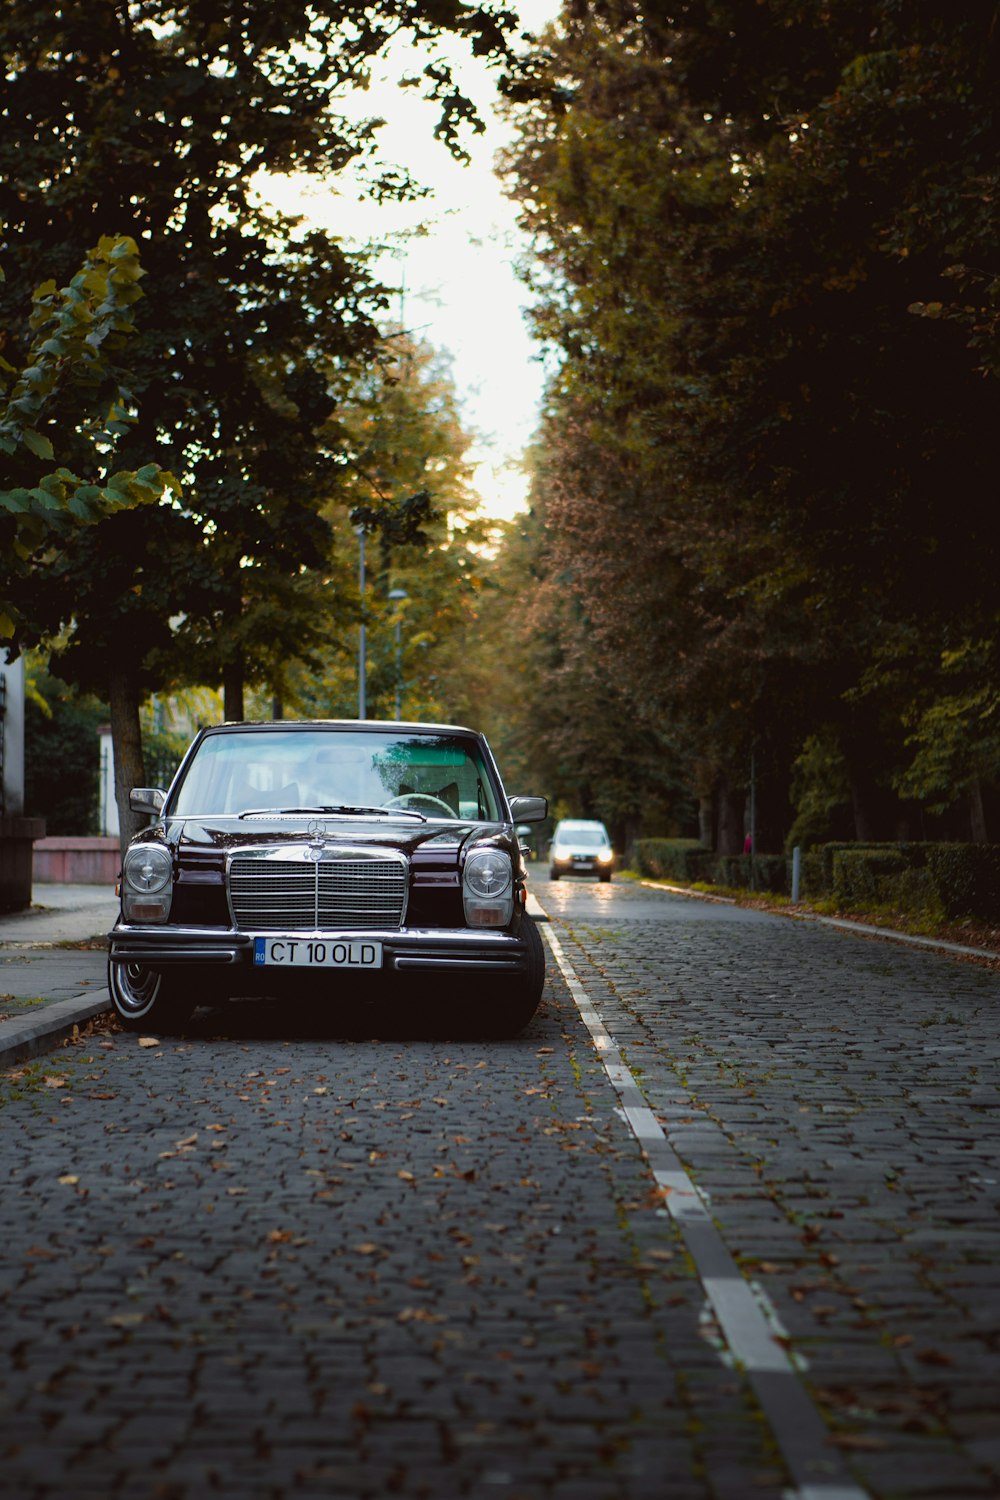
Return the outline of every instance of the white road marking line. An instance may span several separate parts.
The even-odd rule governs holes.
[[[666,1195],[666,1207],[685,1239],[727,1349],[745,1370],[763,1406],[775,1438],[796,1483],[795,1500],[871,1500],[867,1491],[851,1482],[840,1455],[828,1445],[826,1426],[799,1378],[795,1365],[775,1336],[751,1288],[732,1259],[712,1221],[703,1196],[682,1166],[653,1111],[643,1100],[641,1087],[626,1064],[549,923],[542,930],[619,1101],[621,1110],[649,1164],[652,1175]],[[731,1274],[705,1274],[708,1256],[714,1266],[731,1267]],[[776,1401],[772,1382],[777,1376],[784,1398]],[[670,1168],[655,1166],[652,1157],[671,1160]]]
[[[749,1286],[743,1279],[709,1277],[702,1279],[705,1290],[730,1349],[735,1357],[749,1369],[785,1372],[790,1368],[790,1362],[784,1349],[776,1343]]]

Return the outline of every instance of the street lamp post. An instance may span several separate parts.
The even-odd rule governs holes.
[[[395,626],[396,681],[395,692],[395,720],[399,722],[401,717],[402,660],[401,655],[401,612],[397,607]],[[405,590],[396,588],[390,591],[388,597],[391,601],[395,601],[398,605],[409,596]]]
[[[363,526],[357,526],[359,542],[359,577],[360,611],[358,670],[358,718],[363,721],[367,716],[366,689],[366,635],[365,612],[365,530]]]

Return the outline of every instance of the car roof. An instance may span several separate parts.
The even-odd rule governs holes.
[[[557,830],[572,831],[586,829],[597,829],[606,832],[603,822],[598,820],[574,819],[560,820],[557,826]]]
[[[342,719],[344,720],[322,719],[302,720],[281,719],[258,721],[227,721],[221,724],[206,726],[204,733],[226,733],[230,732],[309,729],[362,732],[378,732],[387,730],[407,734],[417,733],[434,734],[461,734],[479,737],[479,731],[465,726],[411,721]]]

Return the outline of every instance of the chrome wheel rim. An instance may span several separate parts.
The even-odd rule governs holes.
[[[160,986],[161,976],[138,962],[115,966],[114,992],[116,1003],[123,1014],[141,1015],[153,1004]]]

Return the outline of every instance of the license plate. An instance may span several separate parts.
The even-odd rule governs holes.
[[[382,943],[359,939],[342,940],[255,936],[254,941],[254,966],[329,968],[381,968],[383,960]]]

